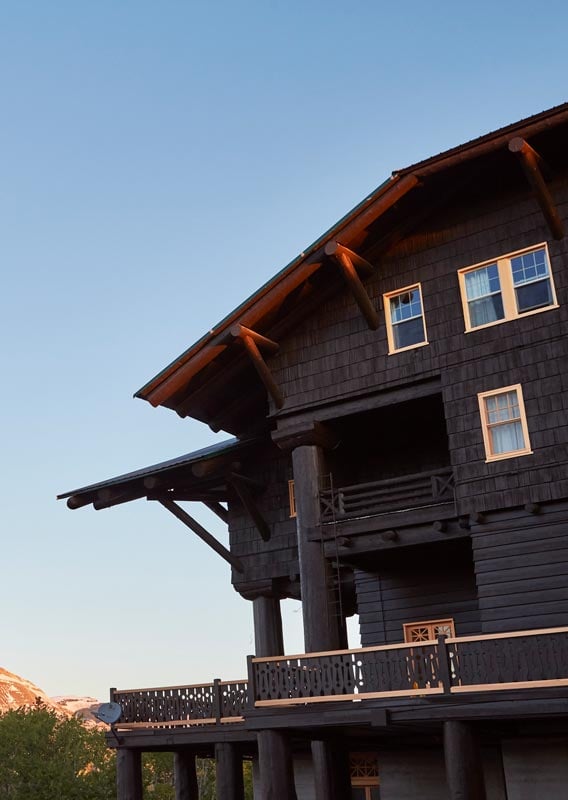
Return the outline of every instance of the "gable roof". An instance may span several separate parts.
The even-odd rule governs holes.
[[[423,215],[425,210],[454,181],[463,179],[464,170],[476,169],[481,160],[493,159],[497,169],[512,161],[506,145],[514,135],[525,139],[544,136],[550,131],[568,125],[568,103],[552,108],[397,171],[283,269],[216,325],[210,331],[136,392],[135,397],[173,409],[181,416],[191,416],[206,422],[215,430],[223,429],[240,435],[246,418],[265,421],[268,408],[266,393],[240,343],[230,331],[236,323],[277,340],[313,307],[319,292],[332,281],[337,286],[341,284],[328,268],[325,246],[336,242],[361,254],[370,247],[385,254]],[[235,398],[231,403],[225,399],[229,396]]]

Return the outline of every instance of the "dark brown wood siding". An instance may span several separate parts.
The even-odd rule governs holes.
[[[290,518],[288,488],[288,480],[292,477],[290,456],[272,447],[247,462],[243,462],[242,469],[244,474],[259,481],[264,485],[264,489],[255,494],[255,500],[271,530],[270,541],[264,542],[251,519],[237,498],[229,502],[229,530],[231,551],[240,558],[245,567],[245,575],[233,574],[233,581],[237,587],[240,582],[271,578],[286,577],[292,572],[298,572],[296,523],[295,518]]]
[[[458,204],[401,245],[377,265],[377,272],[365,283],[375,306],[380,307],[383,293],[421,282],[429,345],[388,356],[384,319],[377,332],[369,330],[351,295],[345,289],[299,326],[295,333],[282,341],[280,351],[269,363],[285,397],[284,415],[317,417],[323,403],[341,413],[340,401],[367,394],[377,396],[432,377],[441,381],[450,459],[456,473],[458,510],[463,513],[514,506],[531,500],[543,502],[568,496],[568,338],[565,333],[568,322],[568,240],[552,241],[535,200],[528,193],[518,196],[499,194],[498,186],[487,185],[487,200]],[[548,242],[559,307],[466,334],[457,275],[457,269],[543,242]],[[518,383],[522,385],[533,454],[486,464],[476,393]],[[568,215],[568,186],[559,180],[551,186],[563,219]]]
[[[380,570],[372,571],[358,569],[355,573],[357,600],[362,646],[369,646],[404,641],[403,623],[450,618],[454,619],[457,635],[475,634],[481,631],[479,610],[477,605],[475,579],[469,546],[463,543],[455,544],[448,543],[445,548],[432,547],[429,552],[421,548],[415,553],[402,551],[394,555]]]
[[[472,526],[471,534],[482,627],[483,632],[489,633],[532,628],[544,628],[565,625],[568,618],[568,502],[544,508],[536,516],[521,510],[492,515],[484,524]]]

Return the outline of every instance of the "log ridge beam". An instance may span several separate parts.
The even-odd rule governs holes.
[[[509,151],[517,157],[541,209],[553,237],[558,240],[564,238],[564,227],[551,194],[543,177],[543,162],[540,156],[524,138],[516,137],[509,141]]]
[[[324,249],[325,255],[331,258],[337,263],[344,278],[352,293],[354,298],[370,329],[375,331],[379,325],[379,317],[355,267],[370,275],[373,271],[372,265],[352,251],[336,242],[332,241],[327,244]]]
[[[275,354],[279,350],[279,345],[272,340],[240,324],[237,324],[231,327],[231,336],[241,341],[252,363],[267,391],[272,398],[278,410],[283,407],[283,398],[280,390],[272,374],[261,353],[261,349],[271,355]]]

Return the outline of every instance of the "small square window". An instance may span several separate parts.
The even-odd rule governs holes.
[[[506,255],[495,260],[463,269],[458,271],[466,328],[466,332],[538,312],[557,307],[546,243],[530,249]]]
[[[387,330],[389,353],[393,353],[427,344],[425,323],[423,311],[420,284],[413,286],[384,295],[384,303],[386,312]]]
[[[482,393],[478,395],[487,462],[532,453],[530,446],[521,386],[517,385],[503,388],[495,391]]]
[[[408,643],[415,643],[436,640],[438,636],[443,635],[450,637],[455,637],[455,632],[454,621],[451,619],[429,620],[422,622],[407,623],[403,624],[404,637],[404,641]]]

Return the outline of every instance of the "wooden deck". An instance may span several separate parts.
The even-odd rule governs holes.
[[[257,709],[344,701],[354,703],[369,700],[400,698],[414,699],[435,696],[440,702],[461,694],[568,687],[568,627],[453,638],[440,637],[436,640],[335,651],[248,659],[248,680],[223,681],[219,680],[206,684],[119,690],[111,690],[111,699],[120,704],[123,713],[116,729],[196,727],[242,723]]]

